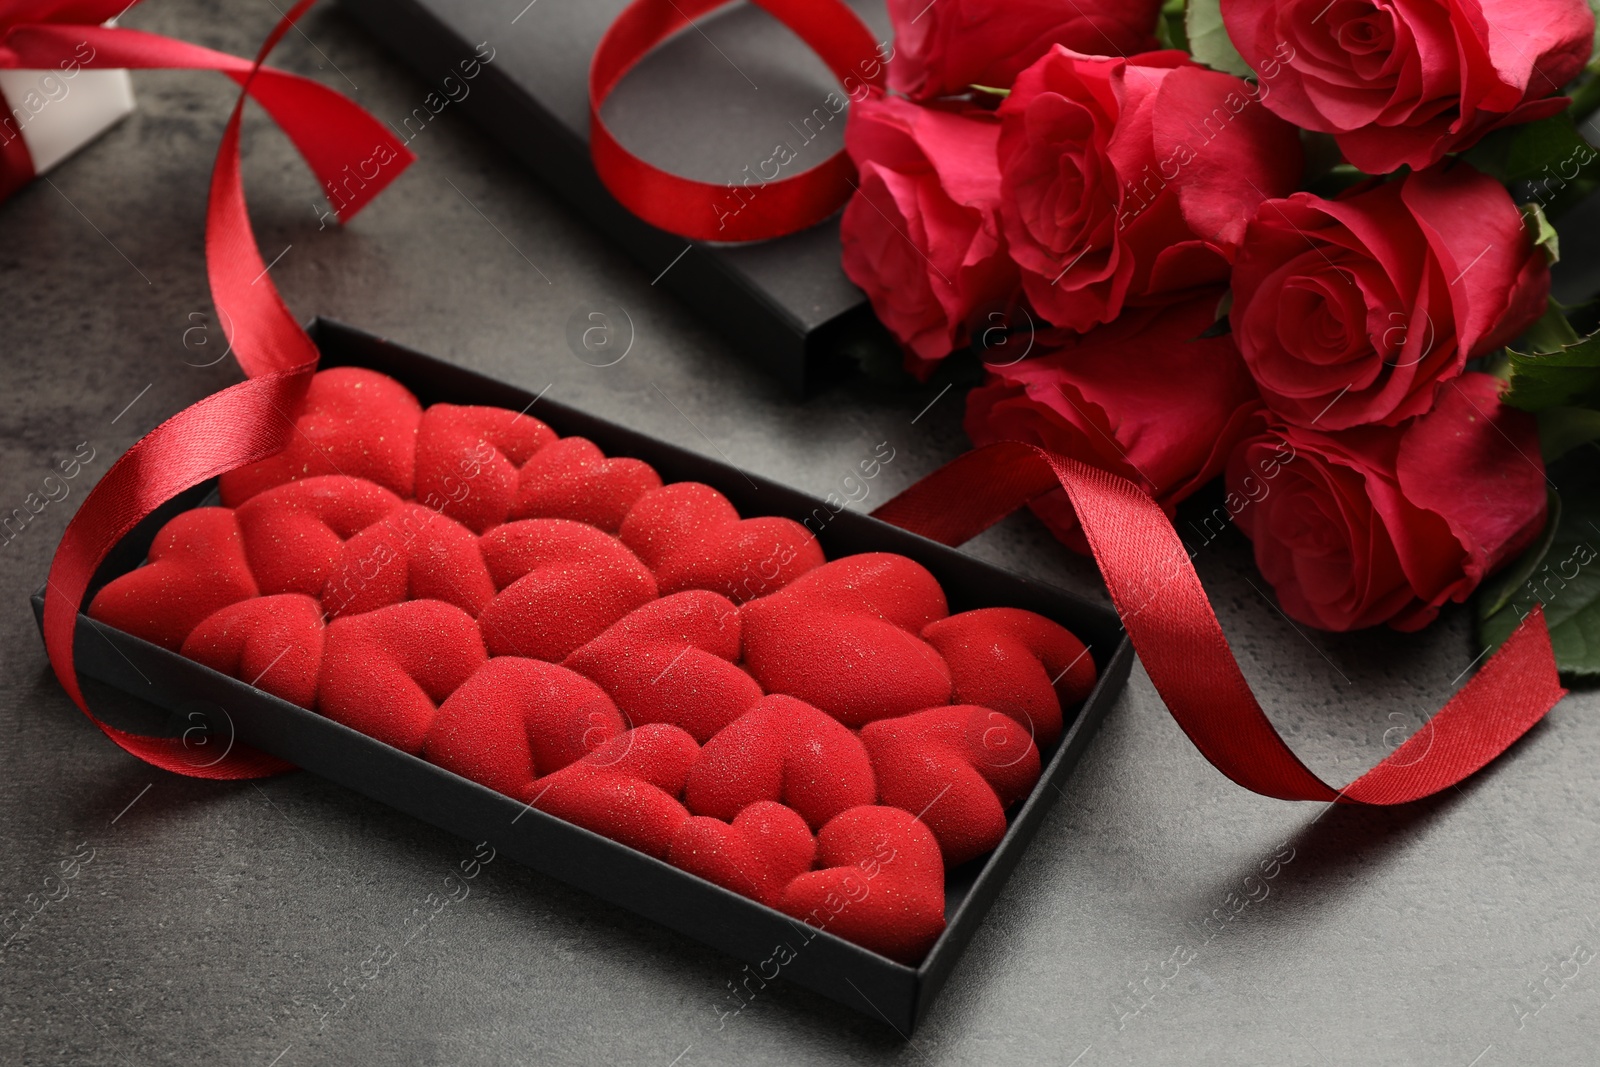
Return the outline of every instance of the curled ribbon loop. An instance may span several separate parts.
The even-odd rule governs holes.
[[[199,766],[181,738],[157,738],[128,733],[102,722],[89,710],[77,681],[73,650],[78,613],[92,576],[111,549],[141,520],[171,498],[226,471],[266,458],[284,449],[319,356],[315,346],[283,302],[267,271],[249,222],[240,170],[240,128],[246,95],[257,99],[279,123],[331,193],[347,182],[346,219],[401,173],[414,157],[382,124],[342,95],[306,79],[261,67],[266,56],[315,0],[300,0],[275,27],[253,62],[153,35],[96,26],[29,25],[12,28],[0,41],[0,64],[45,67],[89,37],[96,46],[95,67],[190,67],[220,70],[243,86],[219,146],[207,205],[206,256],[213,301],[247,379],[180,411],[132,446],[94,487],[68,526],[52,562],[45,596],[43,629],[47,652],[58,679],[80,709],[120,747],[148,763],[186,776],[219,779],[260,777],[293,768],[280,759],[238,744],[213,763]],[[388,161],[368,177],[361,168],[380,156]],[[348,182],[353,167],[360,185]]]
[[[727,5],[728,0],[635,0],[610,26],[592,59],[589,86],[591,156],[602,183],[625,208],[658,228],[690,239],[726,242],[754,241],[782,236],[812,226],[840,209],[851,195],[856,169],[842,149],[815,167],[786,178],[741,185],[708,183],[673,175],[641,159],[622,146],[604,125],[599,113],[606,98],[629,70],[659,43],[691,23],[694,18]],[[853,11],[837,0],[752,0],[810,45],[844,85],[858,81],[881,88],[885,75],[873,34]]]
[[[1420,799],[1456,784],[1492,761],[1536,723],[1563,695],[1542,610],[1535,609],[1507,642],[1425,726],[1374,767],[1341,790],[1328,785],[1305,767],[1268,720],[1237,664],[1184,545],[1160,507],[1129,480],[1021,442],[1002,442],[971,450],[873,511],[877,518],[947,545],[961,544],[1045,491],[1065,489],[1131,641],[1171,714],[1203,755],[1233,782],[1278,799],[1389,805]]]

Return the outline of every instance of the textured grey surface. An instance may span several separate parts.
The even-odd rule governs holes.
[[[410,918],[472,846],[304,774],[243,785],[181,780],[125,757],[71,706],[49,673],[26,602],[87,482],[158,421],[238,376],[191,328],[207,321],[201,237],[207,171],[232,95],[214,74],[138,74],[139,113],[93,147],[0,208],[0,510],[10,511],[82,440],[97,450],[89,471],[4,549],[0,625],[0,913],[28,913],[63,859],[93,857],[0,954],[0,1063],[312,1063],[967,1064],[1410,1064],[1445,1067],[1595,1063],[1600,961],[1562,966],[1578,945],[1600,950],[1594,694],[1574,694],[1494,768],[1440,799],[1395,812],[1329,811],[1257,798],[1221,778],[1183,738],[1139,670],[914,1042],[803,991],[776,986],[718,1028],[733,961],[507,863],[494,863],[373,976],[373,947],[404,941]],[[516,169],[447,109],[413,142],[421,161],[346,232],[317,228],[317,188],[277,131],[249,122],[246,175],[262,247],[297,314],[329,314],[459,362],[815,492],[826,492],[879,440],[898,450],[866,507],[962,450],[957,396],[889,392],[854,383],[795,406]],[[1246,672],[1295,748],[1329,780],[1347,781],[1440,706],[1477,653],[1460,610],[1423,635],[1297,633],[1261,595],[1245,543],[1231,533],[1204,549],[1197,563]],[[318,13],[280,49],[277,62],[347,89],[382,118],[405,115],[427,91],[334,14]],[[129,23],[246,54],[277,16],[270,4],[161,0],[129,14]],[[1010,568],[1096,595],[1093,568],[1059,548],[1030,518],[1013,518],[971,549]],[[576,361],[563,342],[568,316],[605,302],[627,308],[638,336],[628,359],[603,371]],[[1287,842],[1294,856],[1209,943],[1199,925]],[[1548,976],[1543,1010],[1519,1024],[1512,1002]]]

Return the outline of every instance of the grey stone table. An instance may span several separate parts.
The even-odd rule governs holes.
[[[1274,802],[1236,788],[1196,754],[1139,670],[914,1040],[814,995],[776,983],[741,1013],[719,1022],[734,961],[508,862],[493,864],[373,979],[367,962],[472,846],[306,774],[224,785],[170,776],[123,755],[68,702],[49,671],[26,603],[87,483],[161,419],[238,378],[210,327],[200,239],[208,170],[233,95],[215,74],[138,74],[139,112],[60,170],[0,207],[0,510],[10,511],[83,441],[95,450],[87,473],[4,548],[0,625],[0,913],[25,907],[63,860],[80,857],[68,896],[39,912],[0,956],[0,1063],[328,1063],[933,1064],[1402,1064],[1441,1067],[1595,1063],[1600,963],[1565,964],[1600,947],[1596,849],[1600,698],[1576,693],[1490,771],[1433,801],[1381,813]],[[958,396],[847,383],[794,404],[478,135],[447,110],[414,141],[420,162],[346,231],[319,227],[318,189],[282,137],[257,116],[246,125],[247,181],[262,248],[297,314],[328,314],[708,453],[822,494],[880,440],[897,450],[866,508],[962,450]],[[1251,681],[1296,749],[1328,780],[1348,781],[1442,704],[1478,653],[1461,609],[1423,635],[1320,635],[1295,628],[1265,598],[1244,540],[1232,532],[1206,547],[1197,565]],[[336,13],[318,12],[282,46],[276,61],[345,89],[382,118],[406,115],[427,91]],[[277,16],[272,4],[163,0],[130,13],[128,23],[248,54]],[[1032,518],[1014,517],[970,549],[1011,569],[1099,597],[1094,568],[1059,547]],[[569,314],[602,301],[626,307],[638,332],[633,354],[607,370],[579,363],[563,342]],[[1276,855],[1268,892],[1207,943],[1199,924]],[[1514,1004],[1544,982],[1540,1012],[1520,1017]],[[1162,988],[1175,951],[1188,963]]]

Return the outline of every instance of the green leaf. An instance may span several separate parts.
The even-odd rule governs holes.
[[[1186,12],[1186,31],[1191,53],[1196,60],[1210,67],[1244,78],[1253,78],[1255,74],[1235,48],[1225,29],[1220,8],[1220,0],[1189,0]]]
[[[1541,204],[1534,202],[1521,205],[1520,209],[1524,217],[1525,223],[1533,231],[1534,246],[1544,248],[1550,264],[1554,264],[1560,261],[1559,235],[1548,219]]]
[[[975,91],[996,96],[1002,98],[1008,97],[1011,93],[1011,89],[986,86],[977,84],[973,84],[969,87]]]
[[[1556,407],[1591,407],[1600,402],[1600,334],[1595,334],[1576,342],[1563,345],[1555,350],[1529,354],[1510,350],[1510,389],[1504,398],[1506,403],[1526,411],[1537,412]]]
[[[1189,51],[1189,43],[1185,27],[1186,17],[1186,0],[1166,0],[1161,10],[1157,28],[1157,39],[1163,48]]]
[[[1595,76],[1600,73],[1600,0],[1588,0],[1589,6],[1596,17],[1596,21],[1590,60],[1586,70],[1589,77],[1571,94],[1573,102],[1568,113],[1577,121],[1581,121],[1600,106],[1600,77]]]
[[[1565,184],[1559,172],[1564,168],[1589,162],[1594,158],[1593,150],[1578,132],[1571,117],[1563,113],[1544,119],[1515,127],[1508,146],[1505,164],[1505,179],[1512,181],[1546,179]]]
[[[1232,290],[1230,289],[1223,293],[1216,308],[1214,322],[1194,338],[1194,340],[1208,339],[1227,335],[1231,333],[1231,322],[1230,315],[1234,300]]]
[[[1308,162],[1306,189],[1323,199],[1336,199],[1352,187],[1372,180],[1373,176],[1360,171],[1350,164],[1336,161],[1322,166],[1314,153],[1321,153],[1323,140],[1332,145],[1332,139],[1326,135],[1302,131],[1302,144],[1305,149]]]
[[[1543,458],[1548,463],[1554,461],[1573,449],[1593,441],[1600,440],[1600,411],[1588,408],[1566,407],[1551,407],[1538,413],[1538,426]]]
[[[1458,158],[1467,162],[1475,169],[1504,184],[1510,181],[1507,171],[1511,144],[1516,132],[1514,128],[1503,128],[1490,132],[1467,150],[1459,154]]]
[[[1504,642],[1536,603],[1543,603],[1558,666],[1564,675],[1589,678],[1600,677],[1600,546],[1600,488],[1600,465],[1589,456],[1577,456],[1552,469],[1564,504],[1549,536],[1548,551],[1528,569],[1520,559],[1513,569],[1527,573],[1498,611],[1488,613],[1479,626],[1480,637],[1492,648]]]
[[[1581,122],[1590,116],[1600,105],[1600,80],[1591,71],[1570,94],[1571,103],[1565,113],[1575,122]],[[1599,19],[1596,26],[1600,26]]]
[[[1234,294],[1231,288],[1224,292],[1217,305],[1214,316],[1215,320],[1219,321],[1230,317],[1234,304]]]
[[[1530,123],[1514,125],[1490,132],[1460,156],[1478,170],[1506,184],[1530,183],[1528,189],[1520,195],[1534,197],[1555,215],[1574,196],[1580,197],[1581,187],[1590,181],[1595,171],[1596,151],[1578,130],[1572,108],[1567,112]]]
[[[1545,313],[1517,340],[1519,350],[1536,353],[1550,353],[1579,342],[1580,338],[1566,316],[1567,309],[1552,298],[1548,298]]]

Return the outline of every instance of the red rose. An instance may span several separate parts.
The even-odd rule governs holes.
[[[969,393],[965,429],[976,446],[1009,439],[1027,442],[1121,475],[1135,482],[1170,514],[1177,503],[1221,473],[1232,446],[1259,425],[1260,401],[1229,336],[1198,338],[1213,322],[1219,292],[1212,291],[1179,304],[1134,310],[1051,353],[992,368],[987,384]],[[1031,507],[1059,538],[1081,551],[1083,544],[1064,491],[1057,489],[1034,501]]]
[[[1418,170],[1465,148],[1495,128],[1550,116],[1563,110],[1562,87],[1584,68],[1593,45],[1594,15],[1583,0],[1224,0],[1220,5],[1228,35],[1245,60],[1272,89],[1265,104],[1300,127],[1333,134],[1350,163],[1369,173],[1388,173],[1406,164]]]
[[[1234,266],[1232,324],[1237,343],[1270,408],[1289,422],[1335,430],[1368,423],[1394,425],[1429,410],[1440,382],[1457,376],[1468,361],[1513,339],[1542,314],[1551,282],[1546,254],[1534,245],[1520,213],[1503,187],[1465,164],[1419,172],[1329,202],[1305,192],[1264,205],[1250,225]]]
[[[1007,257],[996,214],[1000,189],[995,149],[999,126],[992,113],[976,110],[956,112],[921,107],[900,98],[873,94],[850,108],[845,143],[860,172],[859,184],[841,219],[844,271],[867,294],[879,318],[926,369],[967,341],[968,321],[979,306],[1014,295],[1017,285],[1016,269]]]
[[[1090,55],[1122,56],[1157,48],[1154,31],[1163,0],[938,0],[888,0],[896,50],[889,70],[890,87],[918,100],[963,93],[972,85],[1009,88],[1018,74],[1056,44]]]
[[[1192,65],[1182,52],[1151,53],[1130,60],[1087,57],[1057,46],[1021,74],[999,110],[1002,231],[1022,272],[1022,287],[1035,308],[1051,322],[1080,332],[1116,318],[1126,303],[1150,303],[1226,279],[1230,254],[1262,199],[1292,192],[1302,175],[1302,156],[1296,131],[1260,106],[1257,86]]]
[[[1346,631],[1385,622],[1397,630],[1415,630],[1432,621],[1445,600],[1463,601],[1487,574],[1525,548],[1543,529],[1547,497],[1534,418],[1499,403],[1500,381],[1486,374],[1470,373],[1442,388],[1436,408],[1403,428],[1365,427],[1334,433],[1281,424],[1237,447],[1228,463],[1227,484],[1240,527],[1254,543],[1257,566],[1275,588],[1283,611],[1297,620],[1327,630]]]

